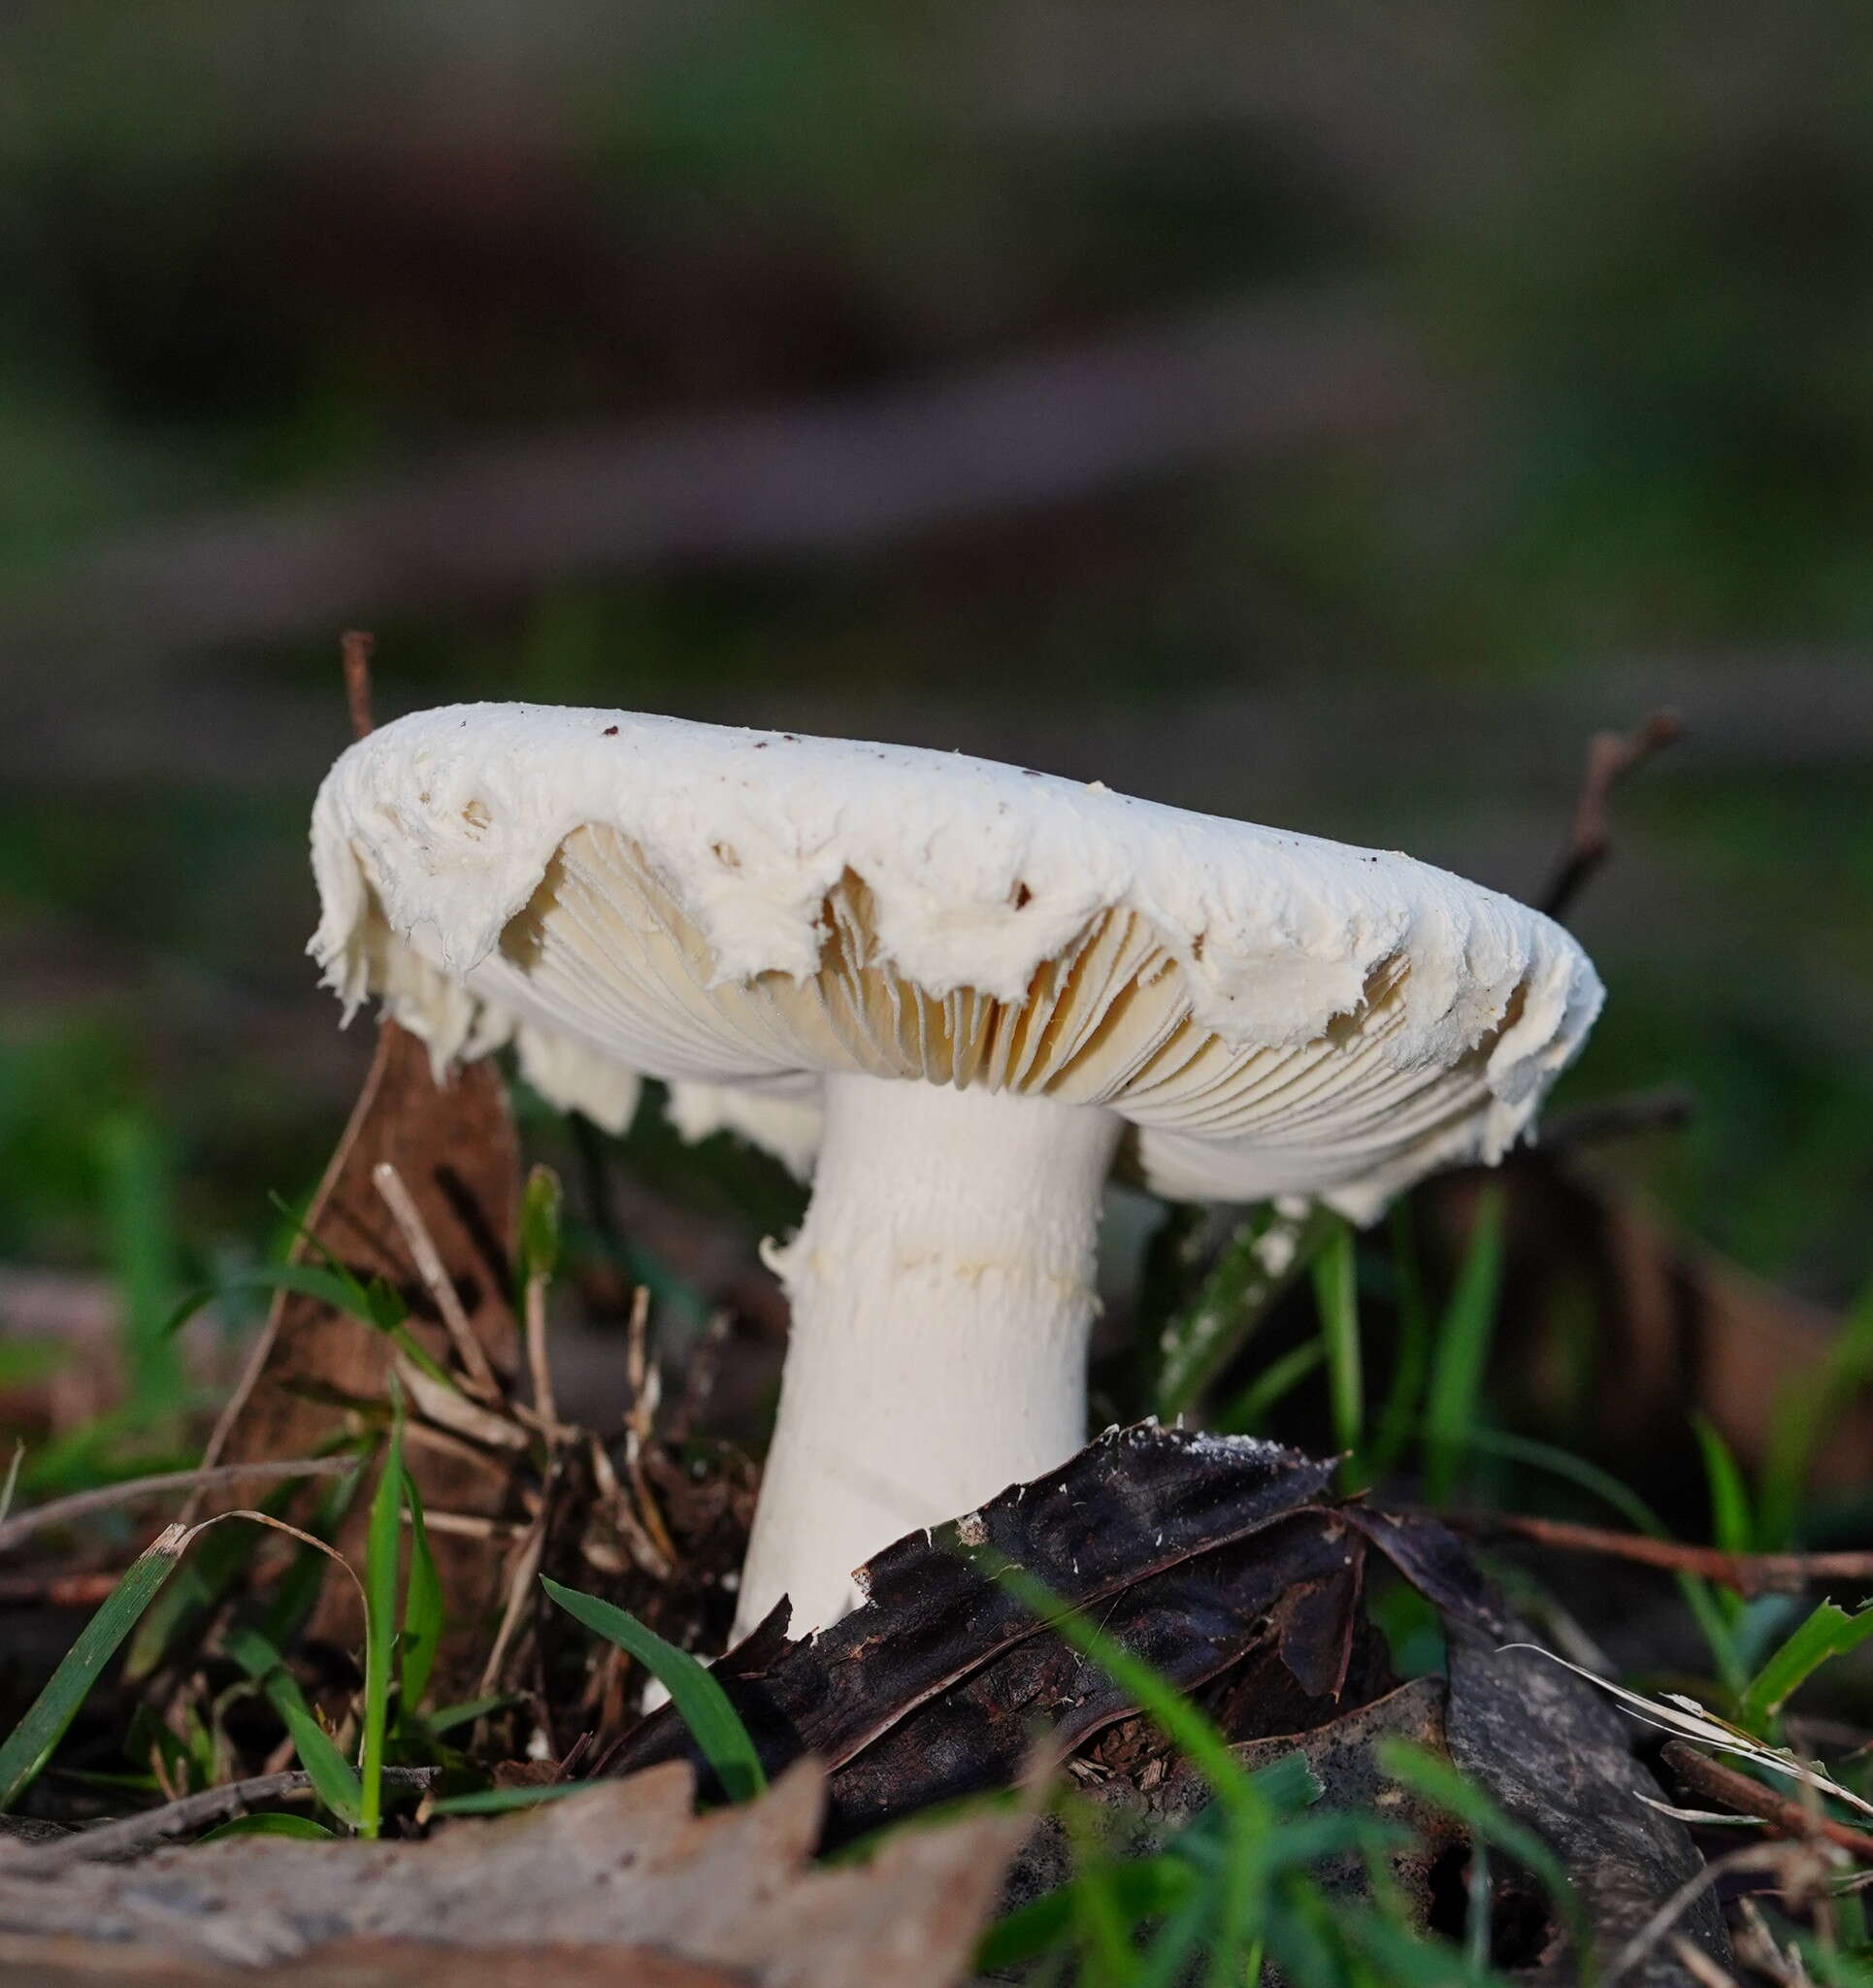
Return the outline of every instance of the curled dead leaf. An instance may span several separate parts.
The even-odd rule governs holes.
[[[725,1980],[763,1988],[946,1988],[963,1975],[1008,1862],[1032,1819],[1023,1808],[991,1808],[892,1838],[867,1862],[827,1870],[808,1863],[824,1819],[825,1778],[815,1765],[802,1762],[753,1804],[696,1816],[691,1772],[675,1764],[493,1821],[449,1823],[428,1841],[319,1843],[260,1835],[157,1853],[128,1865],[84,1865],[49,1880],[33,1876],[29,1855],[0,1868],[0,1962],[57,1964],[65,1980],[195,1980],[203,1966],[310,1984],[377,1983],[393,1958],[419,1970],[474,1964],[464,1978],[500,1980],[524,1960],[529,1982],[631,1980],[661,1988],[713,1988]]]

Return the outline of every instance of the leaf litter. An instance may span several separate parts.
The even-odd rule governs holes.
[[[767,1988],[936,1988],[958,1977],[1029,1819],[1020,1809],[987,1811],[896,1837],[863,1866],[829,1869],[812,1863],[826,1797],[823,1773],[804,1761],[756,1803],[696,1815],[692,1773],[677,1763],[507,1818],[444,1825],[429,1841],[376,1844],[244,1838],[153,1854],[131,1866],[86,1865],[50,1882],[32,1874],[30,1851],[0,1863],[0,1967],[61,1957],[119,1968],[119,1980],[200,1962],[269,1971],[321,1952],[335,1970],[334,1941],[393,1942],[410,1966],[435,1965],[443,1952],[484,1960],[520,1948],[544,1979],[592,1979],[591,1968],[633,1948]]]
[[[711,1672],[752,1743],[755,1801],[697,1817],[710,1775],[674,1707],[633,1722],[634,1663],[659,1637],[599,1651],[544,1604],[546,1574],[602,1629],[619,1605],[581,1591],[603,1586],[692,1649],[720,1634],[753,1475],[719,1456],[704,1469],[657,1438],[641,1301],[631,1322],[636,1407],[617,1465],[606,1441],[560,1423],[547,1370],[539,1251],[515,1231],[521,1196],[513,1124],[490,1064],[435,1077],[422,1045],[386,1022],[363,1095],[294,1248],[302,1287],[279,1292],[262,1343],[210,1447],[210,1468],[360,1445],[406,1397],[411,1541],[435,1559],[418,1666],[461,1688],[479,1655],[478,1758],[508,1745],[496,1786],[564,1798],[493,1823],[436,1822],[429,1838],[369,1843],[245,1835],[115,1865],[72,1865],[73,1838],[35,1870],[30,1848],[0,1857],[0,1960],[48,1979],[204,1979],[261,1964],[282,1981],[409,1979],[440,1946],[476,1953],[476,1978],[670,1983],[956,1979],[1014,1861],[1011,1896],[1041,1881],[1049,1823],[1005,1806],[891,1835],[865,1863],[828,1870],[811,1857],[938,1805],[1033,1777],[1037,1761],[1145,1813],[1145,1828],[1199,1812],[1215,1790],[1166,1740],[1117,1657],[1192,1695],[1251,1768],[1302,1760],[1317,1795],[1410,1819],[1416,1847],[1396,1869],[1425,1912],[1462,1831],[1385,1765],[1402,1735],[1432,1764],[1457,1762],[1502,1802],[1536,1863],[1557,1820],[1502,1762],[1521,1740],[1536,1773],[1561,1759],[1490,1648],[1510,1630],[1466,1555],[1441,1525],[1331,1496],[1333,1468],[1267,1442],[1143,1426],[1114,1430],[1057,1471],[872,1560],[864,1607],[826,1633],[791,1640],[780,1610]],[[1681,1874],[1691,1842],[1650,1801],[1624,1748],[1602,1747],[1586,1798],[1561,1816],[1561,1863],[1591,1877],[1611,1826],[1637,1878],[1631,1899],[1594,1897],[1595,1924],[1610,1938],[1675,1881],[1703,1954],[1722,1951]],[[1397,1680],[1362,1610],[1374,1559],[1429,1598],[1453,1636],[1451,1679]],[[361,1627],[345,1583],[326,1582],[312,1635],[349,1644]],[[371,1298],[361,1319],[313,1285],[337,1274]],[[339,1523],[339,1546],[356,1558],[368,1516],[362,1501]],[[1528,1905],[1530,1955],[1547,1960],[1554,1917]],[[377,1746],[384,1744],[388,1641],[377,1652]],[[1297,1247],[1259,1265],[1271,1290],[1300,1267]],[[1097,1624],[1106,1662],[1058,1613]],[[568,1787],[574,1770],[617,1776],[605,1786]]]

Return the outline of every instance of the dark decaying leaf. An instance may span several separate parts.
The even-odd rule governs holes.
[[[1111,1431],[1049,1475],[1010,1490],[952,1525],[898,1541],[866,1569],[867,1604],[821,1635],[787,1640],[778,1613],[714,1668],[771,1773],[810,1752],[831,1770],[829,1837],[836,1841],[947,1797],[1008,1783],[1036,1747],[1060,1756],[1138,1708],[1130,1696],[1040,1622],[992,1572],[1002,1560],[1019,1566],[1067,1607],[1086,1610],[1104,1635],[1188,1691],[1216,1678],[1270,1638],[1303,1694],[1333,1699],[1348,1673],[1367,1550],[1375,1546],[1445,1609],[1491,1628],[1495,1623],[1478,1576],[1442,1528],[1326,1502],[1332,1466],[1266,1442],[1143,1426]],[[681,1723],[667,1706],[629,1731],[606,1766],[614,1773],[695,1754]]]
[[[1452,1676],[1416,1678],[1340,1712],[1232,1746],[1237,1762],[1255,1772],[1300,1754],[1320,1790],[1319,1807],[1385,1817],[1410,1833],[1390,1857],[1392,1878],[1425,1922],[1451,1938],[1467,1932],[1469,1846],[1462,1822],[1386,1767],[1386,1746],[1401,1738],[1431,1759],[1455,1767],[1506,1820],[1538,1838],[1564,1872],[1591,1926],[1600,1966],[1698,1871],[1700,1858],[1682,1823],[1656,1807],[1659,1789],[1630,1754],[1619,1716],[1586,1681],[1527,1652],[1504,1650],[1460,1626],[1452,1636]],[[1513,1977],[1561,1982],[1583,1973],[1570,1954],[1564,1914],[1536,1873],[1500,1854],[1490,1859],[1492,1959]],[[1129,1857],[1154,1854],[1210,1803],[1210,1789],[1194,1766],[1177,1760],[1158,1778],[1119,1773],[1087,1789],[1109,1814],[1111,1847]],[[1024,1905],[1072,1879],[1073,1845],[1054,1816],[1041,1818],[1017,1855],[1006,1881],[1009,1905]],[[1685,1908],[1679,1928],[1720,1969],[1731,1965],[1720,1913],[1708,1891]],[[1363,1856],[1345,1852],[1327,1858],[1313,1873],[1330,1894],[1369,1897],[1370,1875]],[[1662,1941],[1629,1979],[1635,1988],[1692,1988],[1693,1975]]]
[[[1604,1960],[1648,1923],[1659,1907],[1700,1872],[1703,1864],[1683,1824],[1648,1805],[1660,1799],[1659,1786],[1630,1753],[1631,1728],[1593,1685],[1528,1648],[1498,1648],[1495,1640],[1458,1631],[1450,1640],[1446,1730],[1450,1763],[1491,1797],[1504,1814],[1547,1842],[1572,1878]],[[1693,1897],[1675,1924],[1721,1968],[1729,1966],[1727,1940],[1713,1886]],[[1685,1988],[1691,1977],[1662,1941],[1627,1979],[1627,1988]]]
[[[908,1713],[838,1772],[830,1790],[829,1839],[836,1843],[884,1824],[906,1807],[1008,1784],[1041,1743],[1056,1756],[1071,1752],[1102,1728],[1135,1711],[1135,1702],[1096,1664],[1053,1634],[1031,1636]],[[1099,1614],[1100,1630],[1180,1690],[1191,1691],[1237,1661],[1296,1582],[1311,1592],[1355,1596],[1364,1542],[1318,1513],[1306,1513],[1123,1589]],[[1343,1675],[1344,1656],[1338,1647],[1310,1668]],[[1350,1626],[1351,1607],[1338,1611]]]
[[[861,1570],[867,1603],[824,1632],[772,1648],[774,1631],[766,1623],[716,1670],[772,1768],[804,1751],[838,1768],[908,1710],[1037,1629],[1028,1607],[985,1571],[998,1557],[1020,1566],[1068,1607],[1087,1607],[1193,1555],[1243,1537],[1312,1502],[1331,1477],[1331,1466],[1256,1440],[1219,1438],[1143,1426],[1108,1432],[1054,1472],[1002,1493],[972,1514],[895,1541]],[[686,1733],[667,1706],[628,1734],[606,1767],[619,1773],[689,1753]]]
[[[1394,1514],[1356,1503],[1342,1508],[1346,1522],[1364,1534],[1372,1545],[1449,1618],[1476,1625],[1500,1639],[1509,1636],[1510,1626],[1472,1557],[1456,1536],[1440,1524],[1418,1515]]]
[[[1395,1687],[1363,1705],[1299,1731],[1283,1730],[1231,1748],[1238,1762],[1250,1772],[1269,1769],[1298,1754],[1319,1787],[1318,1807],[1376,1815],[1408,1828],[1412,1837],[1390,1857],[1392,1875],[1424,1919],[1431,1918],[1436,1869],[1441,1859],[1462,1852],[1462,1832],[1446,1817],[1383,1772],[1376,1747],[1387,1736],[1402,1736],[1439,1756],[1444,1752],[1445,1683],[1440,1677],[1422,1677]],[[1119,1773],[1092,1784],[1086,1791],[1105,1810],[1114,1850],[1131,1857],[1155,1854],[1210,1803],[1211,1791],[1201,1773],[1186,1761],[1175,1761],[1161,1774]],[[1042,1816],[1013,1861],[1007,1883],[1008,1904],[1019,1906],[1071,1882],[1074,1867],[1073,1845],[1056,1816]],[[1327,1858],[1312,1873],[1330,1892],[1364,1896],[1370,1884],[1362,1854],[1348,1850]]]
[[[502,1080],[490,1061],[456,1068],[438,1085],[423,1043],[386,1020],[357,1104],[305,1219],[305,1228],[364,1282],[381,1276],[411,1307],[411,1331],[440,1361],[448,1359],[448,1344],[409,1251],[372,1175],[378,1162],[389,1161],[401,1176],[459,1295],[473,1332],[499,1375],[513,1374],[517,1351],[510,1267],[520,1185],[518,1148]],[[381,1332],[313,1298],[284,1291],[276,1298],[264,1336],[212,1439],[207,1462],[229,1462],[312,1455],[345,1427],[345,1400],[383,1401],[388,1391],[389,1344]],[[488,1637],[486,1617],[499,1599],[503,1561],[478,1541],[438,1534],[433,1542],[449,1620],[438,1656],[438,1687],[447,1696],[469,1690]],[[496,1458],[474,1462],[466,1451],[412,1446],[409,1464],[429,1508],[495,1517],[506,1506],[510,1466]],[[355,1597],[346,1581],[327,1582],[317,1632],[346,1648],[359,1640]],[[342,1535],[339,1544],[355,1559],[358,1540]]]
[[[669,1983],[669,1988],[713,1988],[720,1979],[758,1988],[942,1988],[960,1978],[1030,1815],[1005,1806],[898,1835],[862,1865],[821,1870],[807,1860],[822,1827],[824,1778],[804,1762],[756,1802],[696,1817],[690,1773],[676,1765],[491,1822],[451,1822],[426,1842],[310,1842],[252,1836],[151,1855],[131,1865],[89,1864],[37,1878],[29,1849],[0,1859],[0,1972],[11,1979],[181,1981],[204,1964],[265,1971],[265,1978],[326,1984],[387,1979],[383,1971],[345,1972],[345,1963],[402,1955],[408,1979],[507,1980],[523,1954],[536,1981]],[[643,1949],[655,1950],[673,1971],[629,1973]],[[35,1976],[25,1962],[57,1963],[65,1972]]]

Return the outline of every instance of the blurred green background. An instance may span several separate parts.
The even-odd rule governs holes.
[[[1621,794],[1618,854],[1577,915],[1613,998],[1568,1096],[1683,1082],[1699,1100],[1691,1129],[1619,1157],[1681,1219],[1758,1270],[1830,1302],[1860,1282],[1873,1175],[1873,14],[1846,0],[1524,10],[1471,0],[1259,6],[1025,0],[995,10],[838,5],[52,3],[0,18],[0,1264],[87,1268],[166,1246],[134,1213],[149,1181],[174,1181],[175,1230],[202,1256],[268,1233],[267,1188],[297,1194],[317,1175],[364,1060],[301,952],[314,913],[303,838],[313,784],[346,736],[334,658],[338,629],[377,630],[378,713],[471,696],[584,701],[978,750],[1181,803],[1416,852],[1523,895],[1537,892],[1564,836],[1588,733],[1676,705],[1691,737]]]

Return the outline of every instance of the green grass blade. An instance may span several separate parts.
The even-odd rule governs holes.
[[[1184,1964],[1201,1949],[1234,1967],[1244,1954],[1251,1910],[1262,1903],[1267,1878],[1286,1864],[1304,1865],[1373,1839],[1396,1851],[1405,1839],[1401,1830],[1373,1827],[1367,1818],[1334,1815],[1297,1822],[1296,1811],[1320,1800],[1322,1788],[1303,1756],[1295,1751],[1247,1775],[1253,1804],[1238,1812],[1219,1802],[1199,1813],[1162,1852],[1118,1863],[1105,1873],[1106,1901],[1136,1928],[1153,1919],[1167,1922],[1124,1976],[1128,1988],[1166,1988],[1184,1977]],[[1073,1883],[1008,1912],[987,1930],[977,1953],[977,1971],[1017,1966],[1070,1942],[1077,1921]],[[1172,1723],[1166,1698],[1184,1703],[1174,1688],[1151,1673],[1162,1724]],[[1095,1630],[1086,1639],[1102,1652],[1095,1659],[1105,1665],[1113,1647]],[[1243,1772],[1219,1736],[1232,1774]],[[1245,1967],[1228,1975],[1232,1982],[1253,1977]]]
[[[364,1808],[360,1777],[316,1717],[278,1649],[257,1631],[244,1627],[230,1633],[223,1643],[227,1653],[263,1691],[287,1731],[301,1764],[324,1806],[348,1826],[359,1826]]]
[[[288,1812],[264,1812],[237,1816],[212,1830],[197,1840],[202,1843],[245,1836],[272,1836],[302,1839],[332,1839],[336,1833],[309,1817]]]
[[[223,1296],[244,1293],[273,1294],[283,1291],[309,1297],[368,1323],[373,1322],[364,1305],[362,1289],[354,1282],[318,1267],[292,1263],[279,1265],[266,1272],[225,1279],[197,1287],[168,1310],[159,1328],[163,1338],[171,1338],[195,1314]]]
[[[1394,1734],[1380,1739],[1377,1751],[1380,1767],[1388,1774],[1462,1822],[1477,1839],[1492,1844],[1519,1863],[1545,1887],[1569,1927],[1578,1956],[1592,1952],[1591,1930],[1568,1873],[1548,1844],[1531,1831],[1505,1815],[1484,1792],[1471,1784],[1451,1763]]]
[[[1300,1216],[1267,1210],[1236,1231],[1192,1304],[1168,1320],[1161,1335],[1152,1407],[1161,1420],[1170,1421],[1191,1408],[1222,1369],[1240,1351],[1275,1299],[1308,1265],[1337,1219],[1314,1208]]]
[[[1488,1851],[1485,1842],[1477,1841],[1472,1846],[1467,1889],[1465,1930],[1463,1949],[1467,1966],[1479,1976],[1486,1976],[1492,1947],[1493,1891]]]
[[[1372,1965],[1370,1971],[1342,1970],[1340,1978],[1363,1982],[1383,1982],[1386,1988],[1503,1988],[1505,1976],[1444,1941],[1420,1936],[1399,1919],[1373,1910],[1353,1908],[1346,1911],[1339,1923],[1350,1943]]]
[[[294,1209],[275,1191],[268,1197],[278,1212],[283,1217],[296,1241],[313,1255],[328,1273],[346,1286],[348,1294],[345,1309],[360,1318],[371,1319],[370,1300],[364,1285],[350,1270],[309,1227],[302,1213]]]
[[[1700,1449],[1709,1491],[1713,1542],[1726,1552],[1747,1553],[1753,1549],[1757,1535],[1748,1490],[1733,1453],[1714,1424],[1700,1410],[1693,1410],[1690,1419]]]
[[[336,1280],[335,1286],[307,1287],[309,1295],[323,1296],[327,1302],[383,1333],[427,1377],[453,1390],[457,1382],[408,1331],[409,1309],[396,1289],[381,1276],[374,1276],[367,1286],[333,1253],[278,1193],[269,1196],[298,1240],[323,1266],[322,1273],[303,1265],[279,1265],[271,1275],[279,1278],[282,1272],[291,1272],[291,1282],[281,1278],[285,1288],[300,1288],[300,1278],[323,1276]]]
[[[378,1836],[381,1822],[381,1796],[392,1650],[395,1638],[404,1474],[400,1424],[392,1424],[368,1521],[364,1576],[366,1614],[365,1682],[360,1765],[361,1791],[359,1832],[369,1839]]]
[[[1364,1437],[1364,1398],[1358,1304],[1356,1245],[1351,1225],[1337,1220],[1311,1264],[1314,1291],[1328,1365],[1332,1430],[1336,1448],[1349,1454],[1348,1478],[1358,1477],[1358,1465],[1350,1457],[1359,1450]]]
[[[1196,1957],[1207,1950],[1216,1962],[1225,1960],[1214,1929],[1222,1905],[1219,1895],[1224,1886],[1214,1879],[1190,1886],[1190,1893],[1179,1906],[1150,1915],[1160,1922],[1160,1929],[1139,1956],[1129,1988],[1173,1988],[1189,1979]],[[1250,1963],[1236,1976],[1238,1983],[1257,1980],[1256,1964]]]
[[[1402,1197],[1394,1207],[1388,1222],[1397,1327],[1394,1366],[1376,1433],[1367,1455],[1371,1479],[1381,1479],[1397,1466],[1421,1410],[1421,1402],[1429,1375],[1432,1331],[1425,1295],[1410,1200]]]
[[[1101,1817],[1084,1799],[1068,1799],[1061,1803],[1056,1811],[1067,1838],[1073,1874],[1068,1892],[1081,1956],[1081,1977],[1089,1988],[1122,1988],[1136,1968],[1132,1937],[1133,1920],[1118,1899],[1114,1880],[1119,1864],[1106,1845]]]
[[[1504,1432],[1473,1430],[1469,1446],[1554,1474],[1599,1498],[1624,1516],[1634,1529],[1659,1541],[1673,1538],[1668,1528],[1646,1502],[1604,1469],[1561,1447]],[[1706,1642],[1725,1687],[1740,1695],[1748,1678],[1737,1640],[1737,1628],[1710,1583],[1682,1571],[1673,1577]]]
[[[1475,1449],[1545,1472],[1573,1484],[1604,1502],[1636,1530],[1662,1541],[1672,1536],[1659,1515],[1622,1480],[1598,1465],[1558,1445],[1498,1430],[1475,1431],[1471,1444]]]
[[[1275,1407],[1326,1361],[1326,1347],[1317,1337],[1294,1347],[1268,1365],[1228,1409],[1214,1418],[1213,1426],[1224,1434],[1259,1434]]]
[[[1851,1616],[1832,1602],[1823,1602],[1763,1664],[1741,1696],[1738,1721],[1754,1731],[1763,1731],[1797,1688],[1823,1665],[1853,1650],[1873,1635],[1873,1604],[1868,1604]]]
[[[429,1813],[439,1816],[479,1815],[496,1814],[558,1800],[607,1783],[595,1780],[576,1780],[541,1786],[481,1789],[437,1800],[430,1806]]]
[[[397,1290],[382,1276],[374,1276],[367,1286],[306,1224],[302,1218],[276,1193],[269,1198],[290,1225],[294,1235],[343,1288],[343,1298],[328,1301],[385,1334],[427,1376],[451,1389],[456,1385],[453,1379],[406,1329],[410,1310]],[[283,1266],[301,1275],[304,1266]]]
[[[410,1520],[411,1551],[404,1602],[403,1630],[401,1642],[400,1704],[403,1715],[416,1715],[426,1694],[445,1618],[444,1587],[428,1536],[420,1495],[413,1479],[406,1469],[403,1474],[403,1493]]]
[[[186,1390],[182,1368],[163,1327],[167,1309],[181,1276],[169,1162],[157,1129],[144,1116],[120,1116],[104,1125],[99,1143],[107,1243],[120,1297],[120,1334],[129,1400],[148,1416],[179,1407]]]
[[[523,1195],[520,1223],[520,1287],[535,1277],[551,1277],[556,1274],[562,1245],[563,1190],[558,1175],[548,1166],[537,1165],[530,1171]]]
[[[35,1702],[0,1746],[0,1812],[10,1807],[45,1766],[102,1672],[173,1570],[190,1536],[184,1527],[171,1525],[139,1556],[83,1628]]]
[[[1273,1810],[1234,1755],[1217,1726],[1152,1668],[1066,1606],[1026,1570],[984,1551],[973,1556],[978,1567],[1016,1597],[1046,1627],[1101,1668],[1188,1757],[1209,1782],[1213,1795],[1238,1815],[1264,1821]]]
[[[979,1974],[1017,1968],[1059,1944],[1071,1928],[1074,1912],[1073,1887],[1068,1884],[1008,1912],[986,1929],[976,1951],[975,1968]],[[1189,1898],[1199,1879],[1188,1861],[1168,1852],[1125,1861],[1111,1875],[1112,1889],[1122,1909],[1134,1921],[1164,1916]]]
[[[4,1523],[12,1508],[25,1452],[25,1444],[23,1439],[16,1439],[4,1479],[0,1484],[0,1523]]]
[[[626,1650],[665,1686],[676,1710],[731,1801],[749,1801],[766,1787],[766,1776],[755,1746],[721,1685],[699,1661],[653,1633],[628,1611],[542,1575],[542,1584],[554,1603],[583,1625]]]
[[[1842,1321],[1818,1371],[1791,1383],[1776,1400],[1758,1483],[1757,1540],[1765,1551],[1787,1546],[1794,1541],[1797,1517],[1814,1458],[1854,1396],[1873,1382],[1873,1283],[1868,1283]]]
[[[1426,1483],[1428,1501],[1434,1506],[1448,1502],[1455,1489],[1474,1428],[1498,1301],[1502,1261],[1502,1200],[1500,1188],[1492,1184],[1480,1198],[1475,1227],[1448,1304],[1438,1325],[1427,1399]]]
[[[423,1722],[425,1729],[432,1738],[440,1738],[465,1724],[471,1724],[486,1714],[522,1702],[524,1694],[508,1693],[492,1695],[452,1705],[426,1716]]]

